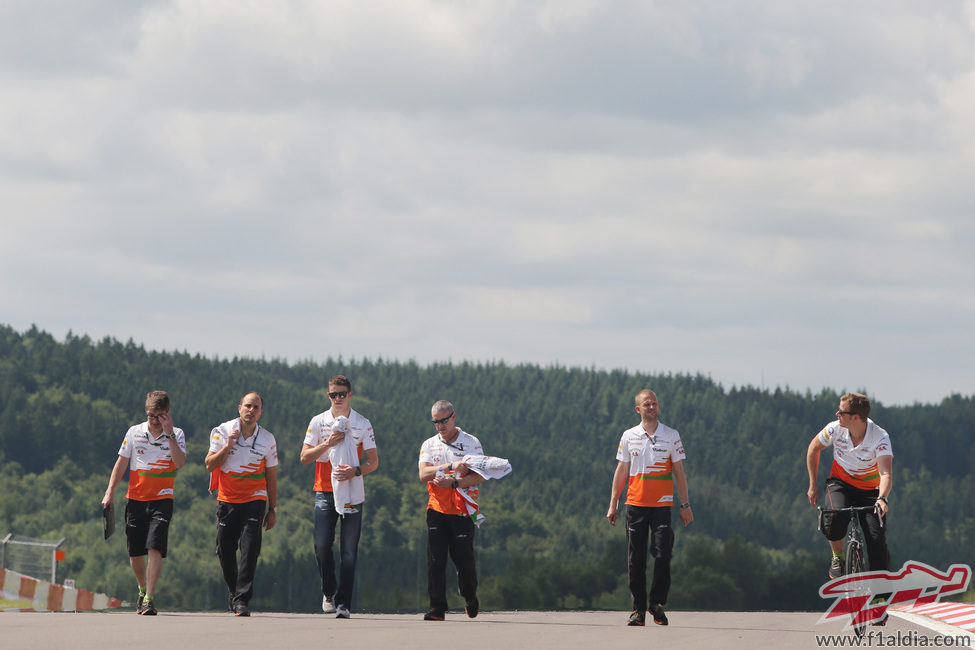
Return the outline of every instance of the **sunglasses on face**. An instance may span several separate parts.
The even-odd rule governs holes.
[[[348,395],[350,391],[346,390],[342,391],[331,392],[327,393],[330,399],[345,399]]]

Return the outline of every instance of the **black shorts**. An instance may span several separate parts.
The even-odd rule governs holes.
[[[869,507],[875,505],[879,492],[879,488],[866,490],[855,487],[835,477],[831,477],[826,480],[825,491],[826,509],[832,510],[850,507]],[[835,541],[843,539],[847,531],[851,516],[848,512],[823,513],[823,533],[828,540]],[[857,515],[862,527],[868,531],[874,528],[881,528],[876,514],[863,512]]]
[[[125,509],[126,532],[128,553],[130,557],[145,556],[148,549],[158,550],[164,559],[167,554],[169,524],[173,514],[174,499],[161,499],[152,501],[142,501],[128,500]]]

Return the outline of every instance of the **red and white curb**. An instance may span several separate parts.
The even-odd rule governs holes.
[[[975,604],[950,602],[937,602],[914,606],[909,605],[890,608],[889,613],[926,627],[942,634],[953,636],[966,635],[975,640]]]
[[[0,599],[13,602],[13,607],[0,607],[0,611],[76,611],[99,610],[121,607],[122,603],[119,599],[81,589],[66,587],[20,574],[7,569],[0,569]]]

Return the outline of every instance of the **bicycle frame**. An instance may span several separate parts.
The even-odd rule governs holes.
[[[818,528],[819,532],[823,532],[824,515],[845,512],[850,513],[850,521],[844,541],[843,547],[845,556],[844,575],[849,575],[863,572],[866,568],[865,555],[866,545],[860,517],[861,513],[877,510],[876,506],[853,506],[836,509],[825,509],[819,506],[819,523]],[[854,625],[854,633],[859,638],[863,637],[865,630],[865,624]],[[884,526],[884,518],[877,513],[881,528]]]

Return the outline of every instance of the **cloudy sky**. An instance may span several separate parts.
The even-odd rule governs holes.
[[[0,3],[0,324],[136,341],[152,349],[318,361],[331,357],[522,362],[708,375],[723,385],[862,390],[885,404],[935,402],[952,393],[975,394],[975,3],[894,1],[792,3],[571,0],[467,1],[10,1]]]

